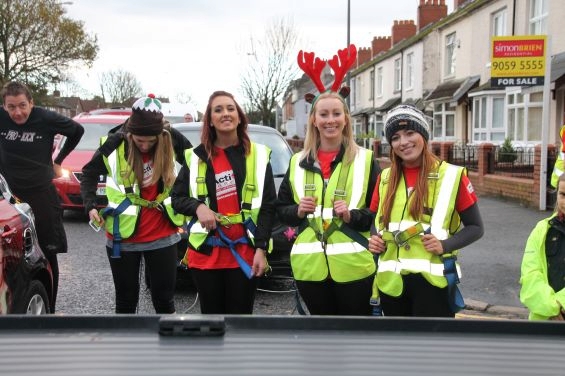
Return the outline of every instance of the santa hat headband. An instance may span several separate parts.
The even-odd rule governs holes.
[[[357,50],[355,44],[350,44],[348,48],[338,50],[337,55],[334,55],[332,59],[328,61],[316,57],[314,52],[305,52],[300,50],[297,57],[298,65],[312,81],[318,90],[320,94],[329,91],[338,92],[344,99],[350,94],[350,88],[346,86],[341,87],[342,82],[348,71],[355,62],[357,55]],[[335,76],[333,84],[330,88],[326,88],[322,81],[321,76],[327,63],[333,70]],[[317,96],[311,93],[306,93],[305,100],[309,103],[314,103]]]

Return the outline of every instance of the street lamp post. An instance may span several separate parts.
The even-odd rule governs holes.
[[[346,47],[349,48],[350,42],[350,0],[347,0],[347,42]],[[350,76],[349,69],[346,75],[346,80],[347,86],[351,87],[350,80]],[[350,106],[350,96],[347,96],[347,104],[349,108]]]

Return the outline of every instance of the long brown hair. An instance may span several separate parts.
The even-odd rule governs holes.
[[[428,148],[428,143],[424,138],[424,147],[422,152],[420,168],[416,185],[414,190],[408,200],[410,204],[408,210],[409,215],[416,220],[420,220],[424,211],[424,206],[428,197],[428,178],[430,173],[437,168],[439,160]],[[384,200],[382,214],[383,212],[382,221],[386,229],[390,223],[392,207],[400,180],[403,176],[403,172],[402,159],[394,153],[393,149],[391,146],[389,157],[392,163],[389,177],[388,186]]]
[[[234,101],[239,117],[240,123],[238,124],[237,131],[238,138],[242,145],[245,151],[245,155],[249,154],[251,146],[250,145],[251,142],[247,133],[248,121],[247,117],[231,93],[224,91],[214,91],[210,97],[204,114],[202,131],[201,136],[201,142],[203,145],[209,158],[212,159],[215,154],[214,147],[214,143],[218,137],[215,129],[212,125],[211,117],[212,111],[212,103],[214,99],[221,96],[225,96],[230,98]]]
[[[165,186],[172,186],[176,177],[174,169],[174,152],[171,135],[168,130],[164,129],[162,133],[156,136],[157,141],[151,151],[153,155],[153,172],[150,184],[156,184],[161,178]],[[141,185],[143,181],[143,163],[142,154],[135,144],[131,133],[127,133],[126,137],[128,142],[128,164],[132,169],[136,178],[137,182]]]

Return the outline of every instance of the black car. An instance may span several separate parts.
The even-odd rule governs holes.
[[[248,127],[248,133],[250,138],[253,142],[265,145],[271,149],[271,163],[277,191],[287,170],[293,151],[282,135],[275,129],[265,126],[250,124]],[[273,244],[273,248],[267,257],[269,264],[272,268],[271,277],[287,276],[291,276],[290,263],[290,252],[296,236],[296,228],[281,224],[277,219],[274,226],[272,234]],[[194,122],[190,123],[177,123],[172,126],[179,131],[195,146],[200,144],[200,138],[202,126],[202,122]],[[186,239],[179,248],[179,257],[185,256],[186,244]]]
[[[0,314],[10,313],[35,315],[51,313],[50,302],[52,301],[53,281],[51,268],[39,246],[34,223],[34,217],[30,206],[26,203],[20,203],[12,194],[4,177],[0,174]]]

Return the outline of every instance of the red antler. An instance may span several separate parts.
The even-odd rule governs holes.
[[[328,63],[333,70],[335,75],[334,83],[331,88],[332,91],[336,91],[339,89],[343,79],[349,69],[354,63],[357,57],[357,52],[355,44],[351,44],[347,49],[338,50],[338,55],[334,55],[332,59]]]
[[[304,52],[300,50],[297,57],[298,64],[301,69],[308,75],[320,93],[327,91],[323,84],[321,80],[321,75],[324,68],[327,62],[317,57],[314,60],[315,54],[312,52]]]

